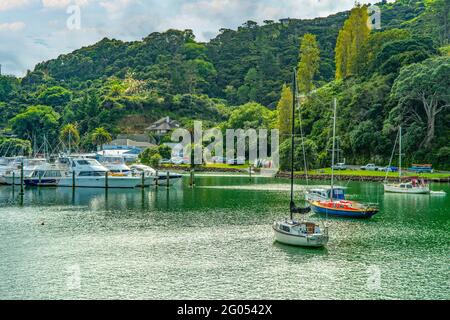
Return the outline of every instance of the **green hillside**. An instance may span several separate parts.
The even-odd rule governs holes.
[[[305,99],[303,112],[305,131],[315,167],[329,162],[331,100],[338,97],[339,111],[338,132],[342,153],[348,161],[367,161],[386,162],[390,157],[398,125],[404,126],[406,159],[410,162],[431,162],[442,169],[450,166],[450,112],[446,105],[450,103],[450,57],[448,53],[450,0],[418,1],[399,0],[394,3],[380,2],[382,29],[372,31],[359,46],[351,46],[351,71],[336,80],[336,47],[339,35],[351,12],[343,12],[328,17],[309,20],[292,19],[280,21],[265,21],[263,26],[249,20],[236,30],[222,29],[217,37],[206,43],[197,42],[191,30],[172,30],[162,33],[152,33],[141,41],[127,42],[106,38],[96,44],[39,64],[22,79],[5,76],[0,77],[0,125],[6,133],[11,132],[38,145],[44,138],[57,141],[61,128],[68,124],[74,124],[80,135],[80,146],[86,149],[93,148],[92,134],[96,128],[103,127],[112,134],[141,132],[151,122],[167,114],[188,126],[195,120],[204,120],[207,126],[232,127],[258,125],[277,126],[278,106],[283,85],[291,82],[293,68],[300,62],[300,41],[305,34],[315,35],[320,53],[320,63],[311,83],[316,89]],[[263,121],[257,118],[266,115]]]

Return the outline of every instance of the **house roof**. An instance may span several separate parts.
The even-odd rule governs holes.
[[[170,119],[170,117],[164,117],[150,125],[146,130],[152,131],[163,130],[170,130],[175,129],[180,127],[179,123],[175,120]]]

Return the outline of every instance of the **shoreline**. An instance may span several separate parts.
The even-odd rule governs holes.
[[[336,173],[334,177],[336,181],[382,182],[386,180],[384,176],[370,175],[349,175]],[[249,174],[248,170],[244,170],[239,168],[225,168],[203,167],[197,167],[194,172],[203,173],[221,173],[225,174],[229,173],[231,177],[234,174]],[[191,172],[191,168],[182,166],[165,166],[157,169],[161,171],[169,170],[187,173]],[[423,177],[424,180],[437,183],[450,183],[450,174],[446,177],[437,177],[431,178],[427,177]],[[314,180],[329,180],[332,175],[323,173],[325,174],[309,174],[307,179]],[[280,171],[275,176],[275,178],[290,178],[290,172]],[[301,173],[295,173],[294,175],[295,179],[300,179],[305,180],[306,178],[305,174]],[[390,182],[394,182],[398,181],[398,177],[389,177],[386,179]],[[255,169],[254,177],[258,177],[259,170]],[[412,176],[402,178],[404,180],[409,180]],[[416,177],[422,178],[419,174]]]

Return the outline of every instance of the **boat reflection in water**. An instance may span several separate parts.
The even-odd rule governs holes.
[[[175,186],[168,188],[164,187],[156,188],[115,189],[83,188],[26,188],[24,196],[20,198],[18,186],[15,188],[4,186],[0,188],[0,203],[19,204],[37,206],[67,206],[68,203],[74,206],[85,206],[94,211],[99,210],[116,210],[120,211],[139,210],[148,210],[161,208],[165,209],[177,205],[183,202],[183,188]]]
[[[428,196],[430,195],[416,194],[410,194],[388,193],[384,193],[384,207],[392,211],[396,211],[403,210],[408,208],[410,212],[423,212],[428,210],[431,201],[438,201],[443,198],[433,197]]]

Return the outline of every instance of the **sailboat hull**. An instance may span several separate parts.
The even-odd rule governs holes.
[[[324,206],[321,205],[316,202],[311,202],[311,207],[314,212],[320,214],[330,215],[333,216],[351,218],[370,218],[377,213],[378,213],[378,210],[373,209],[355,210],[345,210],[336,208],[332,208]]]
[[[405,188],[401,188],[400,186],[394,185],[386,185],[385,183],[384,187],[384,191],[390,193],[394,193],[413,194],[426,194],[430,193],[430,190],[428,186],[421,187]]]
[[[317,234],[298,236],[300,235],[294,235],[277,229],[273,227],[276,242],[294,246],[309,247],[322,247],[326,245],[328,241],[328,236],[322,235],[323,234],[315,235]]]

